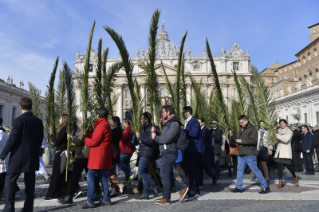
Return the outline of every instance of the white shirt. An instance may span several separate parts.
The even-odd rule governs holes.
[[[185,129],[187,125],[187,124],[192,118],[192,116],[189,117],[189,118],[185,120]]]

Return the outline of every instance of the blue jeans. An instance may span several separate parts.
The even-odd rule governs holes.
[[[242,184],[244,176],[245,167],[248,165],[252,171],[254,173],[261,184],[261,188],[266,188],[268,185],[261,172],[258,168],[257,165],[257,156],[251,155],[242,156],[238,155],[237,177],[237,182],[236,186],[238,189],[242,189]]]
[[[178,156],[177,154],[165,154],[161,156],[161,161],[160,170],[163,187],[163,197],[168,201],[170,201],[171,195],[171,186],[174,185],[175,185],[175,189],[178,191],[180,191],[186,188],[185,184],[180,182],[177,180],[176,179],[173,174],[173,166]]]
[[[158,187],[153,179],[149,176],[148,172],[148,168],[149,158],[144,157],[140,157],[139,161],[138,172],[139,178],[140,176],[143,180],[143,188],[142,195],[146,196],[150,196],[149,195],[148,189],[150,188],[154,190],[158,189]]]
[[[214,170],[217,176],[217,178],[220,174],[220,168],[219,155],[214,155]]]
[[[106,169],[104,170],[102,170],[88,169],[87,176],[88,185],[87,194],[87,201],[90,203],[94,203],[95,187],[95,175],[97,175],[100,180],[102,184],[103,192],[104,192],[103,201],[107,201],[110,200],[109,186],[107,178],[107,173]]]
[[[125,174],[125,181],[128,181],[130,176],[130,175],[134,174],[131,171],[130,165],[130,161],[132,154],[120,154],[120,162],[119,167]]]

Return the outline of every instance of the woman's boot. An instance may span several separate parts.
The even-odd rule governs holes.
[[[284,185],[282,179],[279,179],[279,183],[277,187],[279,189],[284,187]]]
[[[297,176],[293,178],[294,182],[294,186],[296,187],[299,186],[298,181],[298,176]]]

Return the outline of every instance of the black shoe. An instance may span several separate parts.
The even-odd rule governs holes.
[[[149,196],[145,196],[143,195],[137,198],[135,199],[140,200],[149,200]]]
[[[161,189],[159,188],[152,191],[154,191],[153,199],[154,198],[158,197],[161,192]]]
[[[262,189],[259,193],[260,194],[266,194],[270,192],[270,189],[268,185],[267,187]]]
[[[233,189],[231,189],[231,192],[236,193],[242,193],[245,191],[243,189],[239,189],[236,187]]]
[[[73,202],[73,200],[70,195],[67,195],[65,198],[60,200],[59,203],[63,205],[66,205],[74,203]]]
[[[216,185],[217,181],[217,177],[215,177],[214,179],[213,177],[212,185]]]
[[[103,206],[111,206],[112,204],[111,205],[111,200],[107,200],[109,201],[104,201],[100,204]]]

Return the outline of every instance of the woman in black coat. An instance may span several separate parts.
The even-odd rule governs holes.
[[[226,153],[227,153],[228,171],[229,171],[228,176],[232,177],[232,175],[236,176],[237,174],[237,155],[229,155],[229,148],[238,148],[236,144],[236,135],[233,134],[233,130],[232,129],[228,131],[228,138],[227,142],[225,146]],[[231,160],[233,164],[233,175],[231,172]]]
[[[44,199],[44,200],[48,201],[57,199],[62,198],[66,195],[67,191],[67,182],[65,182],[65,174],[66,174],[65,170],[60,170],[61,157],[61,153],[66,150],[67,150],[67,135],[66,128],[68,120],[68,114],[64,114],[60,117],[59,121],[60,125],[60,130],[56,138],[54,135],[53,136],[51,129],[49,133],[50,135],[50,143],[51,145],[56,147],[56,151],[55,156],[53,163],[53,166],[52,175],[49,187],[46,195]],[[67,175],[70,176],[70,174]]]

